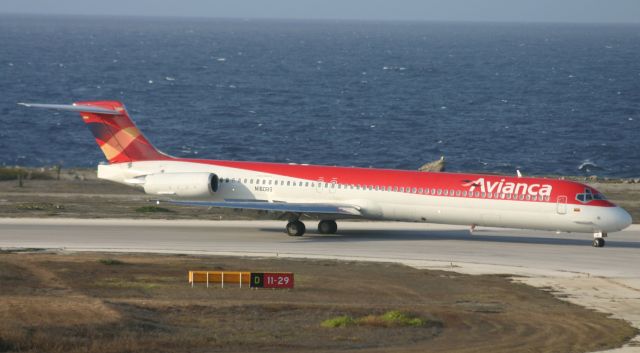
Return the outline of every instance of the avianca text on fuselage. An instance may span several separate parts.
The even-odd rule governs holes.
[[[550,197],[553,189],[552,185],[547,184],[518,182],[505,181],[505,179],[501,179],[497,181],[485,180],[484,176],[472,181],[464,182],[463,186],[468,187],[470,192],[475,192],[478,188],[480,192],[487,193],[508,194],[525,195],[543,197]]]
[[[626,211],[605,199],[603,195],[590,186],[571,181],[541,178],[513,178],[498,176],[455,173],[433,173],[384,169],[352,168],[253,162],[174,158],[155,149],[134,124],[122,103],[115,101],[76,102],[72,105],[22,104],[26,106],[79,112],[110,164],[97,166],[99,178],[143,189],[145,193],[174,204],[280,212],[288,220],[286,231],[291,237],[305,234],[306,227],[300,219],[303,215],[319,218],[318,233],[331,234],[337,231],[336,219],[372,219],[450,224],[472,226],[487,226],[573,232],[593,233],[593,246],[601,247],[608,232],[620,231],[631,223],[631,218]]]

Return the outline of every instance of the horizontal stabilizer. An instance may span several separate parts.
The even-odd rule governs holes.
[[[181,201],[169,200],[168,203],[180,205],[213,207],[257,210],[283,212],[315,214],[329,214],[355,216],[362,216],[358,207],[349,205],[330,204],[308,203],[259,202],[244,201],[236,202],[230,202],[224,201],[220,202],[200,201]]]
[[[17,103],[20,105],[27,107],[40,108],[49,109],[70,111],[91,113],[111,115],[118,115],[122,114],[122,112],[105,108],[83,105],[75,104],[71,105],[49,104],[23,103]]]

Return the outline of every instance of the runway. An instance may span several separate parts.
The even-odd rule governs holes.
[[[524,275],[558,271],[562,273],[614,277],[636,277],[640,268],[640,226],[634,226],[623,232],[611,234],[604,249],[592,248],[590,234],[575,234],[480,228],[471,236],[467,228],[426,224],[379,222],[341,222],[338,235],[321,235],[314,231],[315,223],[307,222],[308,232],[302,237],[289,237],[283,232],[284,222],[274,221],[204,221],[44,219],[0,219],[0,247],[60,248],[71,250],[128,251],[216,254],[239,254],[371,259],[379,261],[393,261],[416,265],[420,262],[444,266],[466,266],[468,271],[478,273],[495,272],[502,267],[505,272]]]
[[[48,219],[0,219],[0,248],[47,248],[71,251],[105,251],[257,256],[272,256],[398,262],[420,268],[452,270],[471,274],[489,274],[493,273],[518,275],[517,280],[541,287],[550,287],[572,302],[611,313],[640,327],[640,225],[634,225],[622,232],[610,234],[605,248],[592,248],[590,234],[562,234],[510,229],[480,228],[472,235],[464,227],[409,223],[365,222],[340,222],[338,235],[321,235],[314,231],[315,222],[307,222],[308,233],[301,237],[289,237],[284,232],[284,222],[272,221],[207,221]],[[639,347],[627,347],[619,352],[639,352]]]

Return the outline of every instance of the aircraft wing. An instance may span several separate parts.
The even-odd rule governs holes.
[[[241,209],[296,213],[353,216],[357,217],[362,216],[359,206],[340,204],[316,203],[296,203],[248,201],[222,201],[218,202],[206,201],[187,201],[169,200],[168,203],[179,205],[194,206],[217,207],[222,208]]]

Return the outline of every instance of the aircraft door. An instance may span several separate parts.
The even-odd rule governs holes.
[[[335,193],[337,189],[337,179],[332,179],[328,186],[329,186],[329,192],[331,193]]]
[[[563,215],[567,213],[567,197],[563,195],[557,197],[557,213]]]
[[[318,193],[322,193],[324,188],[324,182],[325,184],[324,178],[319,178],[317,182],[316,183],[316,190]]]

